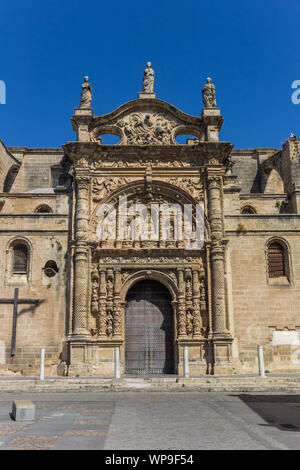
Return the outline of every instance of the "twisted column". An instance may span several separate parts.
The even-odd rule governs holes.
[[[224,263],[223,240],[222,218],[221,199],[220,193],[221,183],[221,177],[212,175],[213,176],[208,176],[208,200],[209,216],[211,231],[211,258],[212,280],[212,297],[213,319],[213,332],[214,336],[223,335],[228,335],[226,324],[225,301]]]

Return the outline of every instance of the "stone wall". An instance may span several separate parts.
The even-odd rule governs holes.
[[[60,361],[62,346],[67,330],[69,303],[67,287],[68,283],[68,217],[59,215],[47,215],[16,216],[2,215],[0,219],[0,250],[2,254],[0,261],[0,299],[13,298],[15,288],[19,287],[19,298],[39,299],[40,303],[37,307],[27,304],[19,305],[18,309],[19,313],[17,327],[16,352],[15,357],[10,357],[13,311],[13,304],[0,304],[1,340],[5,342],[6,355],[5,360],[0,366],[14,370],[21,370],[25,374],[38,374],[40,351],[41,347],[45,347],[46,357],[46,374],[57,374],[57,365]],[[16,239],[20,239],[27,242],[30,247],[30,257],[28,275],[11,275],[11,261],[12,253],[9,249],[11,242]],[[54,277],[47,277],[43,269],[48,260],[56,261],[58,272]]]
[[[51,166],[59,166],[63,155],[63,151],[59,149],[24,149],[22,153],[22,164],[13,186],[11,192],[29,192],[39,189],[48,189],[52,187],[52,181]],[[13,153],[17,150],[13,147],[7,148]],[[21,155],[17,151],[16,155]]]
[[[264,349],[265,361],[265,368],[271,371],[300,371],[300,346],[287,344],[274,347],[272,343],[273,331],[297,331],[300,327],[299,307],[300,299],[300,242],[298,234],[300,227],[300,216],[284,216],[274,217],[252,215],[254,216],[234,217],[226,217],[226,235],[229,240],[228,247],[228,259],[231,265],[232,301],[232,306],[234,321],[234,335],[237,341],[240,361],[240,372],[257,372],[257,346],[262,345]],[[289,279],[268,279],[266,251],[266,244],[273,236],[286,241],[288,247],[289,267]],[[246,232],[236,233],[236,227],[240,221],[247,228]]]

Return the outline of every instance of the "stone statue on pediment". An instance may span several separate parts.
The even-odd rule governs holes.
[[[203,102],[205,108],[215,108],[216,106],[216,98],[215,87],[213,83],[211,83],[211,78],[207,78],[206,80],[207,82],[204,86],[202,90],[202,94]]]
[[[92,95],[92,89],[91,85],[88,81],[88,76],[85,76],[84,78],[84,82],[81,86],[81,93],[80,108],[89,108],[91,103]]]
[[[151,67],[151,62],[147,62],[147,67],[144,71],[143,84],[143,93],[153,93],[154,83],[154,72],[152,68]]]

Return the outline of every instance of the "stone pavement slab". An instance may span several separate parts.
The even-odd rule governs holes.
[[[145,450],[244,449],[258,450],[269,449],[300,449],[300,394],[274,393],[262,394],[250,393],[148,392],[124,392],[88,393],[54,393],[48,394],[4,393],[0,394],[0,450],[45,449]],[[36,406],[36,420],[23,424],[12,421],[9,415],[13,399],[33,399]]]

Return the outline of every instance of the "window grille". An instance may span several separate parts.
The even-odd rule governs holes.
[[[255,209],[250,206],[246,206],[242,208],[241,213],[242,214],[256,214],[256,213]]]
[[[28,248],[24,245],[17,245],[13,247],[13,273],[16,274],[27,274],[28,260]]]
[[[270,243],[268,250],[268,259],[269,277],[272,278],[286,276],[285,262],[285,258],[284,247],[280,244],[275,242],[271,244]]]

